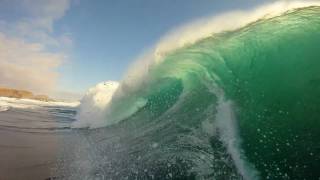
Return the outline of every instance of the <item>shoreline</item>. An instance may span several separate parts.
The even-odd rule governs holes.
[[[40,94],[42,95],[34,94],[33,92],[25,90],[13,89],[14,88],[1,87],[0,85],[0,96],[2,97],[15,98],[22,99],[26,99],[37,100],[47,102],[51,101],[55,101],[55,100],[46,95]]]

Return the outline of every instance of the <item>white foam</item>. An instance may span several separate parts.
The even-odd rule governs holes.
[[[114,93],[118,88],[119,84],[118,82],[109,81],[107,82],[103,82],[98,84],[94,87],[89,89],[81,101],[81,105],[79,106],[76,118],[78,120],[71,124],[72,129],[73,128],[81,128],[90,127],[88,128],[96,127],[100,127],[100,124],[104,124],[104,121],[106,121],[105,115],[107,107],[112,98]]]
[[[220,97],[219,102],[218,100],[217,113],[215,119],[215,124],[221,140],[224,144],[226,147],[228,152],[231,156],[239,173],[241,174],[244,179],[249,180],[258,179],[258,173],[252,165],[248,162],[246,160],[245,156],[242,154],[240,146],[241,144],[241,139],[238,133],[238,128],[236,119],[233,110],[233,106],[232,101],[225,101],[223,97]]]
[[[10,108],[25,109],[31,109],[40,108],[44,106],[49,106],[70,107],[75,107],[79,105],[79,102],[47,102],[35,100],[25,99],[20,99],[4,97],[0,97],[0,108],[2,111],[6,111]]]
[[[224,91],[213,81],[208,82],[204,82],[210,92],[215,95],[219,99],[217,100],[216,113],[214,119],[214,121],[210,121],[210,119],[205,120],[202,125],[203,130],[207,133],[212,136],[218,136],[223,143],[226,148],[228,153],[231,157],[238,171],[242,176],[246,180],[250,180],[259,179],[259,173],[254,167],[251,163],[246,160],[246,156],[242,153],[241,148],[241,138],[238,132],[238,123],[235,116],[234,111],[234,106],[231,100],[226,100]]]
[[[3,112],[9,110],[9,107],[7,106],[0,105],[0,112]]]

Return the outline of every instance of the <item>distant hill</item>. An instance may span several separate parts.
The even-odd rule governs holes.
[[[46,95],[34,95],[32,92],[24,90],[11,89],[9,88],[0,87],[0,96],[5,97],[15,98],[24,99],[30,99],[42,101],[53,101],[55,100],[51,99]]]

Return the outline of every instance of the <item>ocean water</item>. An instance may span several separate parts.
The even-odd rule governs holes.
[[[52,177],[51,173],[51,169],[57,162],[58,150],[63,147],[63,140],[72,135],[70,127],[70,124],[75,121],[76,107],[80,103],[67,103],[51,102],[51,103],[22,99],[21,100],[10,98],[0,97],[0,180],[13,180],[22,179],[43,180]]]
[[[90,90],[78,108],[65,111],[66,107],[53,112],[55,128],[54,132],[60,137],[53,162],[50,166],[50,177],[57,179],[244,179],[252,180],[259,179],[319,179],[320,153],[320,68],[320,11],[319,2],[307,4],[295,2],[282,2],[252,12],[255,16],[241,15],[251,20],[236,27],[227,24],[225,29],[207,34],[201,38],[190,36],[176,44],[172,43],[169,51],[162,41],[156,51],[155,59],[134,72],[119,84],[106,85],[109,90],[105,90],[106,95],[101,97],[107,102],[98,105],[99,111],[93,108],[101,95],[95,96],[95,89]],[[71,119],[66,123],[55,123],[66,117]],[[51,114],[50,108],[38,110]],[[11,111],[4,108],[2,114]],[[51,127],[50,123],[44,126]],[[96,87],[101,88],[102,84]]]
[[[99,126],[95,123],[90,124],[90,118],[85,126],[90,128],[105,127],[97,129],[92,129],[87,132],[85,144],[89,143],[88,149],[80,153],[79,162],[75,162],[66,169],[71,168],[69,175],[75,179],[82,175],[87,178],[96,177],[115,179],[318,179],[320,175],[318,170],[320,163],[319,139],[320,135],[320,76],[319,72],[320,58],[319,44],[320,40],[320,8],[315,5],[304,6],[280,3],[265,9],[264,15],[245,25],[215,33],[198,40],[179,46],[156,57],[155,61],[142,68],[145,70],[135,78],[130,78],[122,82],[105,108]],[[271,16],[276,10],[282,13]]]

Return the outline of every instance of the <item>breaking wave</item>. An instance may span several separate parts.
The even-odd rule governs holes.
[[[320,78],[319,74],[320,58],[319,44],[320,40],[320,3],[316,1],[301,2],[297,1],[281,1],[249,12],[239,11],[212,18],[204,19],[186,26],[165,37],[150,53],[145,55],[129,72],[127,76],[121,83],[101,84],[89,91],[82,101],[79,118],[74,127],[96,128],[105,126],[126,129],[138,144],[131,144],[130,149],[144,141],[147,135],[149,140],[156,141],[154,147],[160,147],[156,150],[144,152],[145,163],[150,165],[153,158],[168,161],[172,158],[182,160],[187,163],[187,176],[203,179],[227,178],[262,179],[318,178],[320,175],[317,169],[320,158],[319,144],[320,110]],[[103,103],[97,103],[101,86],[105,86],[102,99]],[[169,177],[182,177],[177,174],[169,174]]]

